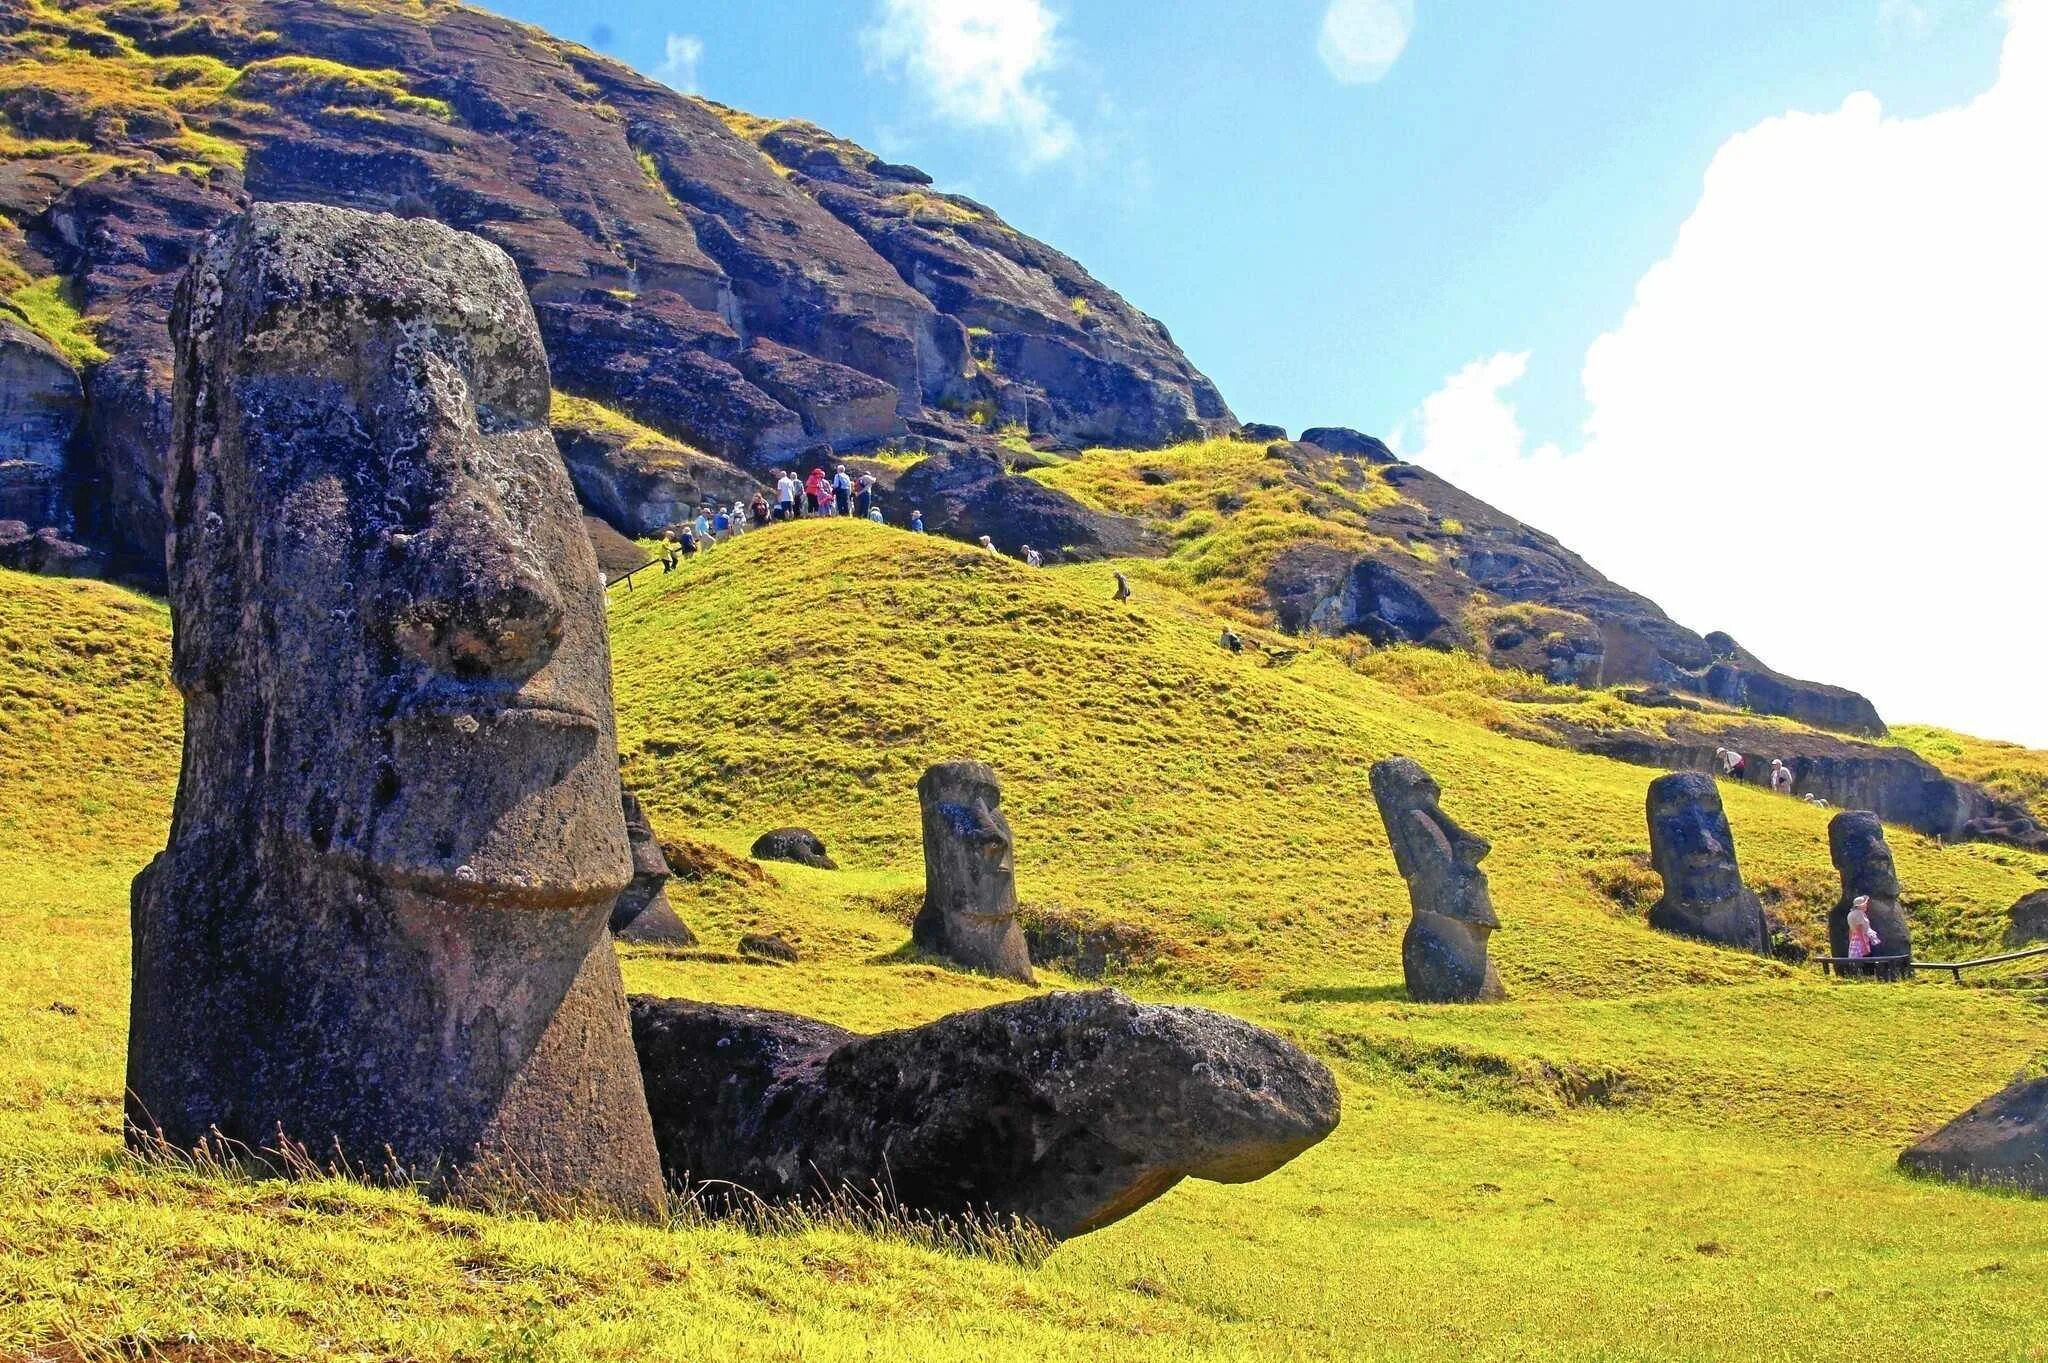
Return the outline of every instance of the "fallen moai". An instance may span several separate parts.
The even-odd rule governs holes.
[[[1128,1216],[1187,1176],[1232,1184],[1264,1177],[1328,1135],[1339,1119],[1338,1091],[1326,1066],[1281,1038],[1238,1019],[1199,1008],[1138,1004],[1114,990],[1045,995],[957,1014],[923,1026],[868,1037],[791,1014],[634,995],[633,1030],[665,1171],[708,1196],[786,1202],[850,1196],[926,1214],[1021,1218],[1063,1240]]]
[[[176,433],[165,476],[174,679],[184,699],[185,753],[168,846],[135,880],[126,1114],[134,1140],[262,1153],[290,1141],[316,1163],[415,1181],[433,1191],[651,1212],[663,1189],[606,918],[633,874],[621,804],[601,578],[549,429],[550,372],[516,266],[497,246],[433,223],[303,204],[261,204],[215,232],[185,278],[175,307]]]

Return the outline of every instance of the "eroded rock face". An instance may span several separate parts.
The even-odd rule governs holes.
[[[1369,780],[1401,874],[1409,887],[1413,917],[1403,940],[1404,977],[1411,997],[1422,1002],[1474,1002],[1502,1000],[1506,994],[1488,954],[1488,937],[1498,926],[1485,875],[1478,864],[1490,851],[1490,843],[1462,828],[1440,808],[1441,788],[1413,758],[1395,757],[1374,764]]]
[[[1714,779],[1694,771],[1661,777],[1649,785],[1647,812],[1653,865],[1663,882],[1665,894],[1648,914],[1652,928],[1767,955],[1769,937],[1760,901],[1742,882],[1733,838]]]
[[[1855,898],[1868,896],[1866,912],[1879,940],[1874,956],[1911,956],[1910,927],[1900,900],[1902,892],[1895,865],[1878,816],[1867,812],[1847,811],[1834,815],[1829,824],[1830,856],[1841,879],[1841,896],[1827,918],[1831,954],[1838,957],[1848,956],[1849,938],[1847,919]]]
[[[83,396],[77,372],[63,354],[27,326],[0,314],[0,520],[17,519],[34,526],[58,527],[65,523],[68,500],[67,469],[70,445],[83,413]]]
[[[1007,555],[1018,556],[1027,542],[1064,559],[1094,559],[1156,552],[1158,544],[1136,520],[1089,509],[1073,498],[1030,479],[1007,473],[993,456],[973,451],[950,451],[930,457],[905,472],[890,491],[888,502],[891,522],[907,525],[912,510],[921,511],[928,532],[972,542],[985,533]]]
[[[1901,1154],[1898,1164],[1906,1170],[1968,1184],[2011,1188],[2039,1195],[2048,1193],[2048,1077],[2020,1080],[1978,1104]]]
[[[2008,925],[2004,938],[2005,945],[2015,947],[2048,941],[2048,889],[2023,895],[2007,911]]]
[[[913,942],[920,948],[968,968],[1027,983],[1034,981],[1026,940],[1017,919],[1013,835],[1001,808],[1001,791],[993,769],[981,762],[952,762],[932,766],[918,782],[926,873],[926,898],[913,924]]]
[[[828,1196],[841,1190],[934,1214],[1018,1216],[1064,1240],[1109,1225],[1190,1177],[1235,1184],[1267,1175],[1325,1137],[1338,1123],[1340,1102],[1330,1073],[1320,1062],[1270,1032],[1208,1009],[1145,1005],[1106,990],[1048,995],[953,1015],[925,1026],[868,1037],[789,1014],[637,996],[632,1001],[634,1035],[665,1169],[674,1180],[733,1183],[772,1203]]]
[[[632,863],[632,879],[614,902],[609,921],[611,933],[620,940],[645,944],[695,946],[697,938],[675,912],[666,895],[666,885],[672,873],[662,847],[639,800],[630,792],[622,792],[622,804]]]
[[[181,287],[173,328],[178,355],[176,436],[166,481],[174,678],[186,703],[184,760],[169,845],[135,881],[127,1118],[186,1148],[214,1133],[257,1151],[285,1138],[372,1175],[397,1169],[435,1192],[559,1197],[628,1213],[654,1208],[662,1187],[605,920],[633,873],[621,806],[603,605],[596,562],[548,429],[547,363],[517,270],[497,248],[439,225],[305,205],[262,205],[213,236]]]

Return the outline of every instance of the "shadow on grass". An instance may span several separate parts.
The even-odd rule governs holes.
[[[1281,1001],[1292,1003],[1316,1002],[1333,1003],[1408,1002],[1409,998],[1405,986],[1400,984],[1310,987],[1289,991],[1280,995]]]

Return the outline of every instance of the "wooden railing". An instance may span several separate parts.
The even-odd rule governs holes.
[[[1916,959],[1905,956],[1845,957],[1824,956],[1813,958],[1823,972],[1841,975],[1867,975],[1882,979],[1894,979],[1911,975],[1918,970],[1945,970],[1950,972],[1952,981],[1959,983],[1962,970],[1993,965],[2048,954],[2048,944],[1990,956],[1954,961],[1935,961]]]
[[[1961,972],[1965,969],[1998,964],[2048,954],[2048,944],[1991,956],[1951,962],[1929,961],[1913,961],[1914,968],[1949,970],[1953,981],[1959,983]]]

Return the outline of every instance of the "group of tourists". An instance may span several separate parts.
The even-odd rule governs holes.
[[[1716,747],[1715,760],[1721,775],[1729,779],[1747,780],[1747,757],[1739,751],[1725,747]],[[1795,775],[1792,768],[1779,758],[1772,758],[1769,776],[1770,788],[1776,793],[1789,795],[1793,793]]]
[[[869,473],[853,479],[843,464],[829,478],[822,467],[815,467],[800,481],[793,469],[774,470],[774,503],[758,490],[749,502],[735,501],[729,506],[708,503],[700,506],[694,516],[664,530],[659,549],[664,572],[673,571],[682,559],[702,552],[729,538],[774,521],[787,521],[812,516],[862,518],[878,524],[887,521],[876,500],[876,479]],[[925,530],[922,510],[912,509],[907,527],[917,534]],[[1037,567],[1037,558],[1026,545],[1027,558]]]
[[[806,516],[853,516],[880,522],[884,519],[875,502],[876,480],[872,474],[862,474],[856,480],[842,463],[829,478],[822,466],[814,466],[807,477],[800,479],[794,469],[775,470],[775,502],[772,515],[778,520],[796,519]]]

